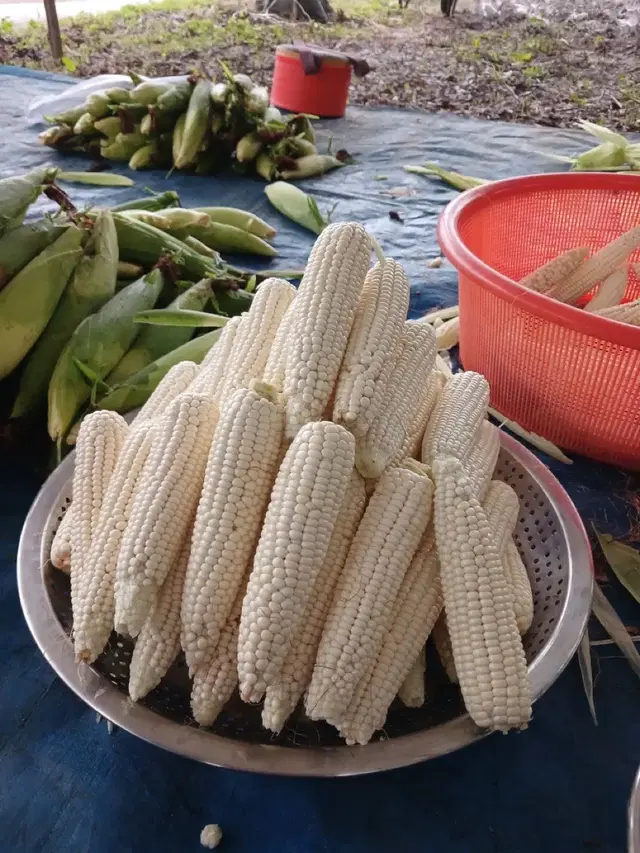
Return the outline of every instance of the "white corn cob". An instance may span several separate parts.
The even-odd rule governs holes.
[[[312,422],[302,427],[287,451],[276,480],[258,544],[242,610],[238,651],[238,672],[242,699],[251,702],[260,701],[267,687],[278,679],[290,649],[298,640],[306,608],[325,560],[333,530],[350,480],[355,458],[355,439],[347,430],[330,422]]]
[[[433,310],[424,315],[420,318],[420,322],[425,322],[433,324],[437,321],[445,321],[453,318],[459,316],[459,306],[457,305]]]
[[[198,504],[182,604],[182,645],[190,670],[205,663],[216,647],[220,632],[226,623],[239,588],[249,569],[276,474],[284,432],[284,406],[275,399],[274,389],[262,383],[254,383],[254,390],[240,389],[233,394],[223,411],[210,448],[202,491]]]
[[[382,404],[386,387],[393,369],[395,356],[408,310],[410,293],[408,279],[402,266],[391,259],[385,259],[368,271],[356,308],[354,320],[337,383],[333,413],[333,420],[349,429],[358,438],[363,437],[370,427]]]
[[[452,683],[457,684],[458,680],[448,628],[444,611],[443,610],[433,628],[432,635],[437,652],[443,667],[448,678]]]
[[[173,366],[163,378],[142,407],[132,422],[136,428],[141,424],[159,415],[163,415],[167,407],[178,395],[187,390],[198,373],[198,365],[189,361],[183,361]]]
[[[513,593],[515,616],[521,636],[527,633],[532,624],[534,615],[534,606],[532,589],[530,579],[515,542],[511,538],[507,543],[503,561],[506,574],[510,582]]]
[[[120,415],[110,411],[98,411],[84,417],[78,434],[73,482],[73,496],[74,510],[71,543],[71,596],[74,625],[78,619],[81,612],[90,603],[85,599],[87,571],[87,560],[92,540],[97,530],[99,516],[106,491],[129,426]]]
[[[640,299],[635,300],[619,305],[601,309],[594,312],[596,315],[620,322],[636,326],[640,325]]]
[[[129,519],[122,541],[116,571],[115,602],[115,627],[118,632],[136,637],[156,601],[159,590],[180,552],[201,492],[209,449],[217,420],[217,407],[209,397],[185,392],[172,402],[159,424],[153,447],[137,484]]]
[[[284,392],[287,399],[287,434],[291,439],[306,422],[319,420],[325,411],[335,385],[346,349],[357,303],[368,269],[372,243],[365,230],[356,223],[337,223],[328,226],[317,239],[309,257],[297,296],[294,328],[295,332],[290,340],[284,382]]]
[[[443,604],[442,591],[438,573],[438,560],[431,529],[423,538],[399,589],[396,599],[391,609],[392,613],[388,628],[382,636],[377,657],[368,674],[358,684],[354,698],[339,726],[340,731],[349,743],[367,744],[374,732],[383,725],[389,708],[440,614]]]
[[[562,302],[574,304],[597,284],[611,274],[640,244],[640,226],[636,226],[605,246],[587,260],[565,279],[554,286],[547,295]]]
[[[444,324],[436,329],[436,345],[438,351],[449,350],[458,345],[459,341],[459,327],[460,329],[459,317],[455,317],[443,323]]]
[[[295,327],[296,312],[296,300],[294,299],[287,309],[280,323],[268,356],[263,375],[264,382],[271,385],[279,391],[283,392],[286,365],[291,342]]]
[[[481,424],[480,430],[472,447],[465,465],[465,469],[471,483],[474,496],[482,502],[489,487],[495,470],[500,450],[500,439],[498,429],[490,422],[486,420]]]
[[[557,256],[522,279],[518,282],[523,286],[540,293],[545,293],[572,274],[587,258],[589,250],[586,246],[572,249]]]
[[[428,422],[439,398],[440,390],[440,384],[434,369],[423,393],[419,404],[415,411],[409,430],[401,447],[394,460],[398,465],[406,458],[419,458],[424,433]]]
[[[458,459],[437,457],[432,464],[435,482],[434,524],[448,626],[456,668],[465,705],[477,726],[504,731],[527,726],[532,712],[526,660],[504,571],[485,512],[473,493],[462,464]]]
[[[405,441],[411,433],[415,414],[415,401],[423,398],[429,385],[435,358],[435,334],[430,324],[408,321],[404,326],[393,371],[387,385],[382,404],[366,436],[356,444],[356,464],[360,472],[365,478],[376,479],[401,451]]]
[[[334,527],[323,568],[318,576],[313,594],[310,599],[304,616],[300,636],[291,648],[278,679],[267,688],[262,715],[263,726],[278,733],[302,696],[310,681],[320,640],[328,611],[331,605],[336,584],[341,573],[352,541],[365,509],[366,499],[364,481],[354,468]]]
[[[205,394],[217,400],[219,396],[223,382],[227,374],[227,366],[230,364],[239,330],[245,322],[248,315],[244,314],[231,319],[226,323],[218,340],[205,356],[195,377],[188,389],[190,393]]]
[[[425,700],[425,670],[426,660],[424,645],[408,673],[398,691],[398,697],[406,707],[423,707]]]
[[[50,554],[51,563],[56,568],[68,574],[70,573],[71,565],[71,539],[73,528],[73,523],[72,504],[69,504],[66,509],[59,524],[52,542]]]
[[[374,661],[388,627],[397,593],[417,550],[429,519],[434,485],[426,474],[403,467],[389,468],[381,477],[371,498],[351,546],[325,623],[305,704],[307,713],[313,720],[324,719],[334,724],[341,718],[352,699],[358,683],[367,673]]]
[[[82,598],[86,605],[74,616],[74,644],[77,659],[91,663],[97,658],[107,643],[114,625],[114,590],[117,561],[121,542],[129,517],[136,486],[151,448],[154,432],[156,428],[152,420],[148,420],[135,429],[131,429],[126,437],[104,498],[96,533],[93,538],[82,580],[87,586]]]
[[[466,461],[476,441],[486,417],[489,400],[489,386],[487,380],[480,374],[470,371],[456,374],[448,381],[439,397],[438,402],[425,431],[422,447],[422,461],[429,465],[437,455],[450,456]]]
[[[180,651],[180,608],[190,542],[188,537],[176,562],[165,579],[159,594],[157,603],[147,618],[137,638],[130,665],[129,680],[129,695],[133,701],[137,701],[145,696],[159,684]]]
[[[249,387],[252,379],[262,380],[268,356],[275,339],[278,328],[286,311],[296,296],[296,288],[285,280],[270,278],[261,284],[243,323],[239,326],[220,392],[220,404],[222,408],[236,390]]]
[[[197,666],[193,673],[193,683],[191,697],[191,707],[194,718],[201,726],[210,726],[215,720],[232,695],[238,683],[238,647],[239,625],[245,587],[243,583],[226,622],[223,628],[214,654],[206,664]]]
[[[595,294],[587,304],[584,310],[588,312],[594,312],[603,309],[619,305],[625,294],[628,281],[628,269],[625,267],[615,270],[609,275],[599,286]]]

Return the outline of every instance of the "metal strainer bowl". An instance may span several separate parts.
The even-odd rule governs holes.
[[[71,454],[50,476],[39,493],[24,523],[18,554],[18,584],[24,615],[36,642],[55,671],[80,698],[114,724],[158,746],[211,765],[256,772],[304,776],[343,776],[374,772],[417,763],[463,747],[485,735],[465,713],[458,688],[448,682],[436,658],[428,659],[427,698],[423,708],[406,708],[396,701],[390,710],[384,731],[365,747],[346,747],[332,727],[310,721],[298,710],[278,737],[261,728],[260,708],[247,706],[234,696],[211,729],[198,729],[188,710],[190,688],[184,659],[178,659],[158,688],[137,705],[127,698],[128,672],[133,643],[113,633],[107,649],[92,667],[76,664],[70,639],[71,621],[69,578],[52,567],[48,559],[51,541],[70,499],[73,458]],[[549,470],[515,440],[504,434],[496,476],[513,486],[521,501],[521,512],[515,536],[534,589],[535,617],[525,643],[534,700],[546,691],[569,662],[579,644],[590,609],[592,586],[591,552],[583,526],[570,499]]]

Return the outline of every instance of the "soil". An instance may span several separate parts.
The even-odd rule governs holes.
[[[640,130],[640,29],[618,14],[591,12],[580,20],[546,20],[509,12],[484,16],[464,9],[452,19],[442,17],[433,5],[412,5],[405,9],[377,0],[339,12],[331,25],[289,22],[220,5],[169,2],[150,6],[126,7],[119,12],[62,21],[66,70],[80,76],[133,70],[152,76],[201,70],[219,76],[219,60],[226,60],[234,70],[250,74],[258,82],[269,85],[275,45],[295,40],[315,42],[365,57],[374,68],[368,76],[353,82],[351,100],[355,104],[404,106],[429,111],[444,110],[470,116],[555,126],[573,126],[578,119],[588,119],[621,130]],[[0,30],[0,62],[49,69],[54,68],[41,24],[33,24],[21,33],[5,25]]]

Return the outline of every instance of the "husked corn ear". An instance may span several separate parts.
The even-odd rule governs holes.
[[[355,456],[354,438],[347,430],[330,422],[312,422],[301,428],[287,451],[277,476],[255,555],[246,595],[243,602],[238,650],[238,672],[241,697],[248,702],[260,702],[267,687],[277,681],[292,645],[298,641],[305,611],[326,557],[334,527],[349,484]]]
[[[210,726],[215,720],[232,695],[238,683],[238,647],[239,625],[245,587],[243,583],[226,623],[221,631],[214,655],[206,664],[197,665],[193,673],[193,684],[191,696],[191,707],[194,718],[202,726]]]
[[[182,604],[182,645],[190,671],[203,666],[214,651],[239,589],[250,567],[253,554],[278,468],[280,449],[284,434],[284,408],[270,387],[258,382],[253,390],[240,389],[234,393],[223,410],[210,448],[202,490],[198,504]]]
[[[619,305],[601,309],[593,312],[599,316],[636,326],[640,325],[640,298],[636,300]]]
[[[285,370],[294,327],[296,303],[294,299],[287,309],[280,323],[268,356],[263,375],[264,381],[276,388],[279,392],[283,392]]]
[[[83,420],[77,437],[73,484],[74,510],[71,543],[71,596],[74,624],[87,603],[84,597],[87,568],[87,560],[92,540],[96,533],[99,516],[107,488],[115,467],[128,427],[123,418],[114,412],[99,411],[87,415]]]
[[[406,707],[420,707],[424,705],[425,699],[425,677],[426,659],[424,645],[419,654],[404,680],[398,691],[398,697]]]
[[[171,567],[179,555],[202,489],[207,457],[217,419],[217,406],[208,397],[185,392],[172,402],[162,419],[150,454],[137,484],[129,519],[122,541],[116,571],[115,602],[115,625],[117,632],[136,637],[156,602],[158,593]]]
[[[479,433],[470,451],[465,467],[466,472],[471,484],[474,496],[482,502],[491,483],[500,451],[500,441],[499,432],[496,426],[486,419],[480,426]]]
[[[584,310],[588,312],[594,312],[604,308],[608,308],[619,305],[624,296],[627,287],[628,279],[628,271],[626,267],[619,269],[613,271],[599,286],[595,294],[587,304]]]
[[[433,628],[432,635],[437,652],[443,667],[448,678],[452,683],[457,684],[458,680],[449,633],[446,620],[446,616],[443,610]]]
[[[384,632],[375,661],[368,674],[358,684],[354,698],[339,726],[340,731],[348,743],[368,744],[374,732],[383,725],[389,708],[440,614],[443,604],[441,585],[438,575],[438,558],[435,550],[432,531],[430,529],[423,537],[396,596],[388,629]]]
[[[309,257],[296,299],[295,332],[290,341],[284,380],[284,392],[287,399],[287,434],[291,439],[306,422],[319,420],[325,411],[335,385],[345,353],[357,303],[368,270],[371,248],[370,238],[360,225],[353,223],[335,223],[327,227],[317,239]]]
[[[636,226],[602,248],[587,260],[565,279],[554,286],[548,293],[550,297],[569,304],[574,304],[597,284],[608,276],[627,259],[630,253],[640,246],[640,226]]]
[[[164,413],[169,403],[189,388],[198,373],[198,365],[190,361],[182,361],[170,368],[135,417],[133,422],[136,428],[141,424]]]
[[[60,522],[55,534],[51,547],[50,557],[52,565],[56,568],[68,574],[70,573],[71,567],[71,540],[73,528],[73,524],[72,505],[70,504],[67,508]]]
[[[520,507],[518,496],[509,485],[501,481],[494,480],[490,483],[485,496],[481,501],[489,525],[493,532],[494,542],[497,550],[500,555],[504,554],[507,544],[511,539],[518,518]]]
[[[531,702],[526,661],[502,561],[495,545],[486,514],[473,492],[460,459],[436,457],[432,463],[435,482],[434,524],[448,628],[451,639],[456,669],[466,708],[476,724],[484,728],[503,731],[527,726],[531,713]]]
[[[459,341],[459,327],[460,329],[459,316],[448,320],[436,328],[436,344],[438,351],[449,350],[458,345]]]
[[[177,560],[167,576],[161,588],[157,603],[145,621],[136,642],[130,665],[129,682],[129,695],[133,701],[137,701],[145,696],[159,684],[180,651],[180,608],[190,541],[187,537]]]
[[[522,286],[540,293],[546,293],[556,285],[562,282],[580,266],[587,258],[590,250],[586,247],[578,247],[563,253],[552,259],[519,281]]]
[[[317,578],[316,584],[305,613],[299,638],[292,646],[278,679],[267,688],[262,715],[263,726],[278,733],[300,700],[311,679],[319,643],[338,579],[342,571],[351,544],[365,509],[366,499],[364,481],[354,468],[334,527],[323,567]]]
[[[466,461],[478,438],[482,425],[486,419],[489,400],[489,384],[482,374],[466,371],[454,375],[446,384],[439,398],[438,403],[425,431],[422,448],[422,461],[428,464],[437,456],[449,456]]]
[[[505,572],[513,593],[514,609],[517,623],[521,636],[527,633],[532,624],[534,613],[534,607],[533,596],[530,579],[515,542],[511,538],[507,543],[504,558]]]
[[[324,719],[333,724],[339,721],[352,700],[358,684],[374,661],[390,622],[394,602],[405,575],[413,559],[429,519],[434,485],[426,474],[403,467],[389,468],[381,477],[370,500],[352,543],[325,623],[305,704],[306,712],[312,720]],[[405,671],[394,691],[394,696],[404,676]]]
[[[386,388],[393,369],[395,357],[409,305],[409,285],[407,276],[402,266],[391,259],[385,259],[368,271],[356,308],[354,320],[337,383],[333,413],[333,420],[349,429],[358,439],[366,434],[382,404]]]
[[[414,415],[404,441],[394,461],[399,464],[406,458],[419,458],[424,433],[428,422],[437,402],[440,392],[440,385],[437,379],[435,371],[432,371],[431,376],[424,390],[419,404]]]
[[[206,394],[218,401],[222,384],[226,375],[240,326],[245,322],[247,314],[231,318],[224,327],[218,341],[209,351],[205,357],[189,389],[189,393]]]
[[[107,643],[114,626],[114,589],[118,556],[123,535],[129,519],[134,493],[152,444],[155,427],[150,419],[128,432],[104,497],[101,513],[86,561],[86,570],[81,578],[87,589],[81,594],[85,606],[74,615],[74,646],[77,659],[91,663],[100,655]]]
[[[268,356],[275,339],[278,327],[287,309],[296,296],[296,289],[288,282],[281,279],[270,278],[261,284],[246,316],[238,328],[220,394],[221,407],[238,388],[247,388],[254,379],[262,379]]]
[[[401,451],[405,441],[411,433],[415,412],[415,401],[423,398],[430,382],[435,356],[435,334],[431,325],[408,321],[404,326],[393,371],[387,385],[382,404],[366,436],[356,444],[356,464],[360,473],[366,478],[376,479]]]

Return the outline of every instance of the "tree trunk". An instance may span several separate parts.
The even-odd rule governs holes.
[[[328,0],[256,0],[256,9],[260,12],[266,12],[288,20],[304,20],[309,19],[325,23],[333,18],[333,10]]]

